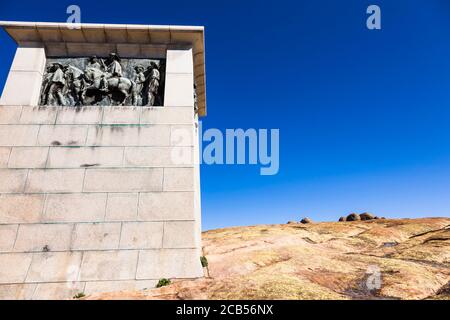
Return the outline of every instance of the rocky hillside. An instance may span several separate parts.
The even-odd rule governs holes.
[[[248,227],[239,227],[208,231],[203,234],[204,253],[209,263],[204,280],[176,281],[167,287],[136,292],[121,292],[93,295],[85,299],[450,299],[450,218],[427,218],[426,219],[378,220],[324,223],[273,225],[263,225]]]

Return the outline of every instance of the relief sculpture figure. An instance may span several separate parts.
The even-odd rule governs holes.
[[[143,65],[125,61],[125,70],[121,59],[116,53],[112,53],[105,59],[95,56],[84,58],[62,59],[62,63],[56,62],[47,67],[43,80],[41,92],[41,105],[62,106],[112,105],[153,106],[157,103],[162,103],[159,91],[161,76],[158,64],[150,60],[143,60]]]
[[[48,88],[46,101],[48,105],[53,106],[66,106],[66,101],[64,92],[66,88],[66,78],[64,70],[65,70],[64,66],[58,63],[54,63],[50,69],[50,73],[48,76]]]
[[[150,106],[154,106],[155,104],[158,93],[159,87],[160,77],[160,73],[156,64],[157,63],[152,62],[149,68],[149,74],[148,97],[148,101],[147,105]]]

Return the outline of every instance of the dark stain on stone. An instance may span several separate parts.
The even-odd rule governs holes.
[[[101,165],[99,164],[83,164],[81,165],[80,166],[80,167],[85,168],[93,167]]]
[[[53,146],[61,146],[62,145],[61,142],[57,141],[54,141],[50,144]]]

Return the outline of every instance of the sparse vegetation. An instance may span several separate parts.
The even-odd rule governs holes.
[[[171,284],[171,280],[170,279],[162,278],[162,280],[161,278],[156,286],[156,288],[159,288],[170,285]]]
[[[86,295],[82,292],[81,292],[77,294],[72,298],[75,299],[80,299],[85,297]]]
[[[205,256],[201,256],[203,257],[200,257],[200,260],[203,268],[209,267],[208,266],[208,261],[206,257]]]

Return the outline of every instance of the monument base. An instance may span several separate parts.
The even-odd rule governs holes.
[[[99,292],[153,288],[160,278],[195,278],[204,276],[200,261],[201,253],[198,165],[194,165],[194,153],[198,152],[194,111],[192,107],[164,107],[156,108],[134,107],[37,107],[1,106],[0,114],[0,299],[67,299],[81,292],[88,294]]]

